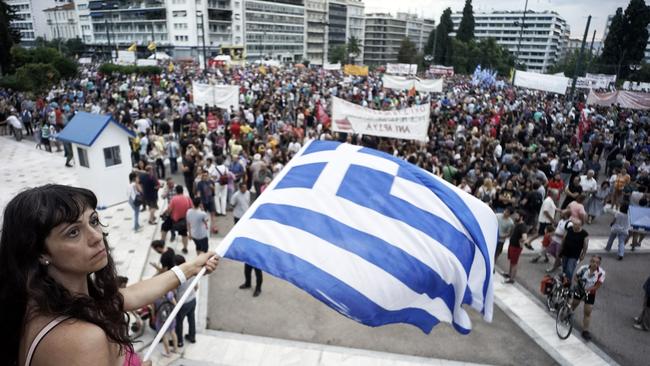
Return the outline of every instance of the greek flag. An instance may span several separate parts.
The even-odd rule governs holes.
[[[277,277],[287,280],[345,316],[369,326],[378,326],[391,323],[410,323],[428,334],[439,321],[451,323],[458,332],[465,334],[471,331],[471,322],[464,304],[481,312],[487,321],[491,321],[493,308],[492,272],[497,235],[497,218],[487,205],[430,173],[395,157],[369,148],[327,141],[315,141],[306,145],[288,164],[250,208],[217,248],[218,255],[247,263]]]

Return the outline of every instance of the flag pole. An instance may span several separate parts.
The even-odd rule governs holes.
[[[176,305],[159,331],[144,356],[143,361],[148,361],[155,348],[175,318],[180,309],[196,286],[200,280],[206,272],[207,268],[203,267],[193,280],[191,284],[180,299],[178,301]]]

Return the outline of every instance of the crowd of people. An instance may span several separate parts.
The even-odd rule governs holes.
[[[128,196],[134,212],[134,230],[140,230],[139,213],[148,209],[148,224],[159,224],[157,214],[161,219],[161,241],[181,235],[184,253],[188,253],[188,239],[195,241],[197,252],[207,252],[207,238],[219,231],[216,218],[234,208],[235,222],[302,146],[313,140],[334,140],[367,146],[397,156],[433,173],[486,203],[497,213],[499,232],[496,258],[509,240],[507,255],[510,266],[505,282],[514,284],[521,252],[541,236],[542,248],[531,262],[549,262],[547,273],[560,271],[569,279],[593,276],[593,270],[575,269],[586,256],[590,236],[586,227],[606,213],[613,216],[607,250],[617,241],[617,260],[623,260],[627,247],[634,251],[644,239],[643,231],[631,226],[628,217],[630,206],[647,206],[650,198],[650,112],[612,107],[588,106],[579,98],[574,102],[562,95],[515,87],[502,81],[491,85],[476,85],[468,76],[447,76],[443,94],[423,94],[383,88],[381,74],[372,72],[367,76],[349,76],[336,71],[291,66],[260,68],[256,66],[221,68],[202,74],[195,65],[188,65],[153,76],[103,75],[92,67],[85,67],[78,78],[53,87],[46,95],[33,95],[0,89],[0,122],[14,116],[23,122],[27,136],[33,136],[36,143],[50,151],[62,148],[55,136],[78,111],[112,114],[113,118],[137,134],[131,142],[133,170]],[[428,103],[432,107],[427,141],[421,142],[332,132],[328,116],[334,96],[372,109],[391,110]],[[192,82],[239,85],[239,105],[219,107],[193,104]],[[587,303],[593,304],[596,291],[605,277],[598,258],[594,271],[603,275],[588,290],[592,294]],[[254,297],[261,292],[262,274],[256,269],[257,281]],[[251,288],[251,268],[247,267],[244,288]],[[160,200],[168,201],[164,213],[158,210]],[[183,185],[176,185],[172,177],[182,177]],[[650,321],[646,317],[641,328],[647,330]]]

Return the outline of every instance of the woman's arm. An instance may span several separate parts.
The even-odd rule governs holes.
[[[124,300],[124,311],[131,311],[153,302],[171,290],[179,286],[180,283],[176,275],[171,271],[167,271],[163,273],[120,290]],[[218,265],[218,257],[215,257],[215,252],[209,252],[197,256],[194,260],[181,264],[179,267],[188,279],[198,274],[203,266],[207,266],[207,273],[211,273]]]

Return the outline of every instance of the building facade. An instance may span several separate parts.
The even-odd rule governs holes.
[[[489,13],[474,13],[475,23],[475,36],[478,40],[490,38],[494,38],[497,43],[505,47],[520,62],[526,65],[529,71],[544,73],[553,65],[562,58],[568,48],[570,29],[568,23],[556,13],[551,11],[537,12],[528,10],[524,21],[524,13],[520,11],[497,11]],[[454,24],[454,29],[458,29],[463,14],[459,12],[452,14],[452,20]],[[450,34],[455,37],[455,32]]]
[[[407,38],[415,44],[419,53],[423,50],[427,39],[431,31],[434,27],[434,21],[430,19],[425,19],[412,15],[404,13],[398,13],[396,17],[386,13],[366,14],[365,23],[364,56],[364,63],[371,65],[383,65],[397,62],[397,55],[403,39]]]
[[[397,55],[403,38],[407,36],[406,28],[407,24],[406,20],[394,18],[392,15],[385,13],[366,14],[365,25],[364,63],[370,65],[384,65],[387,63],[393,63],[397,62]]]
[[[364,58],[365,25],[365,4],[360,0],[348,0],[347,4],[348,8],[347,15],[347,30],[346,35],[348,42],[350,38],[354,37],[357,41],[359,46],[359,55],[352,55],[354,61],[362,63]]]
[[[422,52],[425,46],[430,33],[435,27],[435,21],[431,19],[420,18],[415,15],[406,13],[397,13],[397,18],[406,21],[406,37],[415,44],[418,52]]]
[[[72,2],[72,0],[3,0],[15,10],[18,20],[12,22],[11,26],[19,30],[21,35],[21,44],[30,47],[39,36],[45,39],[51,39],[49,27],[47,21],[47,15],[44,10],[55,7],[64,5]]]
[[[79,29],[78,13],[74,3],[68,3],[63,5],[53,7],[44,10],[49,31],[48,38],[51,39],[62,39],[66,40],[76,38],[81,38],[79,33],[80,27]]]
[[[326,29],[328,18],[328,5],[327,0],[305,0],[306,20],[306,34],[305,41],[306,59],[312,64],[321,65],[327,61],[327,36]]]
[[[305,58],[305,7],[304,0],[246,0],[245,5],[245,14],[244,18],[246,54],[249,60],[270,59],[287,62],[302,62]]]

